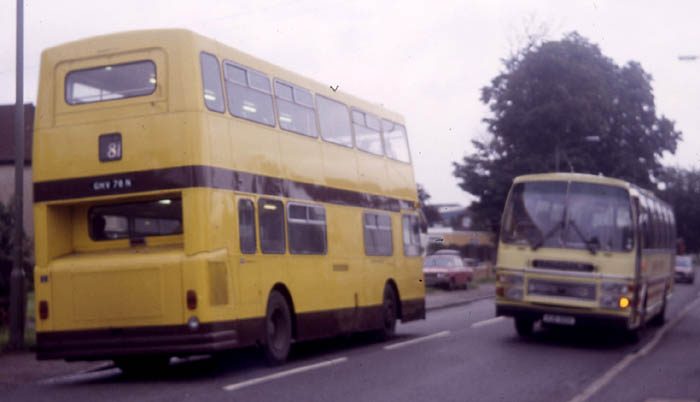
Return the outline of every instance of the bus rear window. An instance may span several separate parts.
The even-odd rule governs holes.
[[[147,236],[161,236],[183,234],[182,221],[182,203],[180,199],[162,199],[156,201],[142,202],[113,205],[97,206],[90,209],[88,216],[90,237],[95,241],[131,238],[143,238]]]
[[[121,99],[125,98],[149,95],[155,91],[156,85],[156,68],[154,62],[149,60],[103,66],[87,69],[70,71],[66,76],[65,83],[65,99],[68,104],[74,105]]]

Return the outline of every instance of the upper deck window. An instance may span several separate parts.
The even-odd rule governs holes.
[[[204,95],[203,94],[206,107],[210,110],[223,113],[225,110],[223,91],[221,80],[220,67],[218,59],[213,55],[205,53],[201,53],[200,57]]]
[[[74,105],[121,99],[125,98],[149,95],[155,91],[157,83],[155,62],[148,60],[120,64],[103,66],[86,69],[72,71],[67,74],[65,80],[65,100],[70,105]]]
[[[264,74],[226,60],[224,62],[224,75],[226,83],[226,89],[228,100],[229,112],[235,116],[270,126],[275,126],[272,95],[269,78]]]
[[[405,128],[401,125],[387,120],[382,120],[384,140],[384,145],[386,154],[389,158],[403,162],[410,163],[410,158],[408,145]]]
[[[322,138],[327,141],[349,147],[353,147],[353,141],[348,110],[345,104],[336,101],[316,94],[316,101],[319,114],[319,121]]]
[[[383,155],[383,150],[380,123],[378,118],[374,115],[353,108],[352,113],[352,118],[356,144],[358,149],[377,155]]]
[[[317,137],[315,112],[314,107],[313,98],[310,91],[275,79],[274,83],[278,117],[281,129],[313,137]]]

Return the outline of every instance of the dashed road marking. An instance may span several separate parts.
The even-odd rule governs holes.
[[[471,328],[476,328],[493,324],[503,321],[506,318],[503,316],[498,316],[500,317],[496,317],[480,321],[475,323],[471,325]]]
[[[639,358],[649,353],[659,342],[666,332],[680,321],[686,313],[700,304],[700,297],[686,306],[673,320],[666,323],[662,328],[657,331],[652,340],[636,352],[629,354],[625,357],[592,383],[580,393],[573,397],[569,402],[583,402],[587,400],[609,383],[629,365]]]
[[[384,347],[385,350],[392,350],[406,346],[438,338],[443,337],[450,335],[450,331],[446,330],[441,332],[417,338],[402,342],[392,344]]]
[[[296,374],[322,368],[333,366],[348,361],[347,357],[342,357],[336,359],[299,367],[269,375],[252,379],[237,383],[224,386],[223,389],[226,391],[234,391],[246,387],[290,376]]]

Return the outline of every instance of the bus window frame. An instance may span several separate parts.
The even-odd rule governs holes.
[[[317,139],[320,135],[319,118],[314,95],[312,91],[287,81],[274,77],[272,80],[272,87],[276,117],[280,130],[281,130],[305,136],[305,137]],[[310,134],[285,128],[282,127],[278,99],[306,109],[310,109],[314,120],[314,125],[315,133]],[[312,104],[311,106],[298,102],[296,98],[296,90],[301,90],[306,91],[310,95]],[[276,88],[277,83],[290,87],[292,92],[292,99],[286,99],[278,94]]]
[[[226,98],[226,106],[230,116],[248,121],[265,126],[274,128],[278,127],[277,121],[276,110],[275,97],[272,86],[272,82],[269,75],[263,72],[246,66],[227,59],[223,59],[222,62],[223,87]],[[272,107],[272,123],[270,124],[233,114],[230,105],[230,95],[227,86],[227,81],[231,82],[232,84],[270,96],[270,99]],[[227,64],[246,71],[246,86],[235,80],[233,78],[229,79],[226,71],[226,66]],[[269,85],[269,91],[267,92],[259,88],[252,85],[251,76],[250,72],[264,76],[267,80]]]
[[[204,103],[206,108],[211,111],[223,114],[225,114],[228,108],[225,87],[225,82],[223,78],[222,64],[221,63],[216,55],[205,51],[200,51],[200,66],[202,81],[202,91]],[[202,56],[209,56],[213,58],[216,62],[218,69],[218,76],[220,93],[223,106],[222,110],[217,110],[210,107],[207,103],[206,97],[205,78],[205,74],[204,69],[202,65]]]
[[[241,254],[254,255],[258,253],[258,238],[257,240],[258,231],[257,214],[255,202],[252,198],[239,197],[236,204],[237,214],[236,214],[238,222],[237,233],[238,236],[239,250]],[[241,227],[241,207],[240,209],[242,203],[249,203],[252,207],[252,213],[253,239],[254,246],[252,252],[248,249],[244,250],[242,242]]]
[[[412,158],[410,145],[408,139],[408,135],[407,130],[404,124],[385,118],[380,118],[381,122],[382,131],[383,147],[385,156],[391,160],[394,161],[410,165],[412,165]],[[389,155],[386,144],[386,139],[384,135],[387,131],[384,127],[385,123],[390,123],[394,126],[399,126],[403,128],[403,132],[404,140],[406,147],[407,157],[408,155],[408,161],[404,161],[400,159],[395,158]]]
[[[383,132],[381,122],[382,118],[374,114],[352,106],[350,108],[350,121],[352,130],[352,134],[355,148],[362,152],[372,155],[380,157],[384,157],[386,156]],[[379,137],[380,145],[381,150],[380,153],[376,153],[363,149],[358,146],[357,137],[357,133],[355,129],[355,124],[362,126],[368,129],[378,133]],[[377,119],[379,123],[379,130],[375,130],[368,125],[366,120],[368,114],[371,115]],[[354,119],[354,113],[356,112],[362,114],[364,122],[362,123],[356,123]]]
[[[352,117],[348,105],[343,102],[334,99],[318,93],[315,93],[315,98],[316,109],[318,117],[317,119],[319,128],[320,138],[325,142],[336,145],[341,146],[345,148],[352,149],[356,148],[355,144],[355,140],[354,133],[352,126]],[[349,145],[326,138],[324,135],[321,123],[321,112],[319,108],[319,103],[317,99],[319,97],[323,98],[332,103],[336,103],[342,105],[345,109],[348,116],[349,131],[351,142]]]
[[[321,205],[297,202],[295,201],[290,201],[286,203],[286,231],[289,253],[292,255],[328,255],[328,225],[327,212],[325,207]],[[292,238],[290,231],[291,224],[300,224],[322,226],[323,228],[324,237],[323,252],[295,252],[291,246]],[[290,208],[296,206],[305,208],[306,215],[306,219],[291,218]],[[309,208],[318,208],[323,210],[324,221],[316,220],[312,220],[309,216]]]
[[[72,69],[66,72],[64,76],[63,85],[64,103],[70,107],[92,104],[103,104],[106,102],[111,102],[134,98],[148,97],[153,95],[158,90],[158,66],[155,60],[151,59],[140,59],[126,62],[105,64],[96,66],[82,68]],[[68,79],[71,74],[93,70],[103,69],[107,67],[114,67],[131,65],[141,63],[150,63],[153,67],[155,83],[151,92],[136,95],[124,96],[120,98],[108,99],[85,102],[70,103],[68,99]]]

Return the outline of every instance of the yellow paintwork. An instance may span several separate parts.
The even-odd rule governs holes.
[[[639,315],[632,314],[634,306],[639,312],[642,308],[643,297],[636,298],[637,305],[621,309],[600,308],[601,286],[601,282],[612,282],[640,288],[640,294],[645,294],[647,298],[647,306],[657,306],[645,314],[645,320],[649,320],[660,310],[664,295],[669,296],[673,289],[673,260],[674,250],[642,250],[640,276],[636,275],[636,251],[622,252],[615,252],[600,250],[594,255],[585,249],[546,248],[542,247],[534,251],[527,245],[506,243],[499,241],[497,260],[497,273],[502,274],[516,273],[523,274],[525,292],[522,301],[496,296],[496,305],[528,307],[536,306],[540,308],[544,306],[553,313],[579,312],[584,311],[594,314],[623,317],[628,319],[628,327],[635,328],[642,324]],[[528,295],[527,291],[528,281],[534,278],[565,282],[595,284],[597,299],[590,301],[562,298]],[[623,187],[633,197],[642,192],[653,197],[651,193],[640,189],[622,180],[585,174],[569,173],[549,173],[519,176],[514,179],[513,183],[536,181],[574,181],[595,183]],[[587,263],[593,264],[597,269],[588,276],[564,271],[536,270],[532,263],[534,259]],[[625,296],[634,301],[634,293],[628,292],[619,296]],[[496,286],[509,287],[499,281]],[[636,212],[632,218],[634,223],[637,219]]]
[[[268,293],[277,284],[284,284],[291,293],[296,313],[381,304],[384,284],[392,278],[402,299],[424,299],[421,257],[403,257],[401,213],[392,213],[394,257],[366,257],[363,244],[362,208],[325,204],[327,219],[328,255],[263,255],[259,250],[253,255],[242,255],[239,251],[237,201],[245,197],[257,203],[259,195],[207,188],[184,189],[92,197],[35,203],[36,262],[36,299],[49,301],[49,320],[37,320],[37,332],[135,326],[184,324],[190,316],[197,316],[202,323],[264,316]],[[40,182],[191,165],[213,166],[417,202],[413,166],[245,120],[205,109],[199,58],[202,51],[255,69],[333,99],[404,125],[400,115],[303,77],[186,30],[155,30],[121,33],[82,40],[46,49],[42,54],[33,151],[33,181]],[[146,245],[131,247],[128,240],[93,241],[88,234],[87,213],[92,206],[163,198],[182,198],[184,234],[146,238]],[[152,95],[72,106],[64,101],[65,74],[72,70],[141,60],[154,60],[157,73],[157,87]],[[97,158],[98,135],[117,132],[122,134],[123,160],[104,163]],[[193,311],[186,310],[185,295],[190,288],[198,293],[198,308]]]

